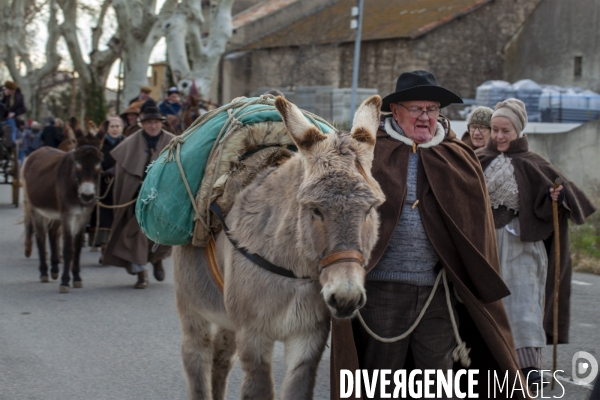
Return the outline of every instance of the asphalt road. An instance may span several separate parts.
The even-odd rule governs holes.
[[[169,400],[188,399],[180,356],[181,335],[175,307],[171,259],[166,262],[167,279],[159,284],[151,278],[150,288],[143,290],[133,290],[135,279],[120,268],[98,266],[98,254],[85,247],[82,253],[82,267],[83,289],[72,289],[70,294],[58,294],[58,281],[39,283],[36,251],[29,260],[23,256],[23,226],[15,224],[21,217],[21,209],[11,208],[9,186],[0,185],[0,400],[101,400],[117,400],[144,399]],[[559,386],[555,391],[545,390],[543,396],[575,400],[588,399],[590,386],[575,385],[570,378],[573,353],[584,350],[600,361],[600,277],[584,274],[575,274],[572,289],[572,315],[571,344],[559,346],[558,368],[565,371],[561,378],[565,394]],[[320,366],[315,399],[329,399],[329,352],[327,348]],[[239,399],[239,388],[242,374],[237,361],[228,383],[228,399]],[[281,383],[284,373],[283,348],[278,344],[274,357],[274,370],[277,386]],[[550,370],[553,350],[549,347],[544,350],[544,366]]]

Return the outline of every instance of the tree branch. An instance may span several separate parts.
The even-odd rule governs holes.
[[[105,0],[102,5],[96,26],[92,28],[92,52],[97,51],[98,49],[99,42],[103,32],[103,26],[105,17],[108,10],[111,5],[112,0]]]

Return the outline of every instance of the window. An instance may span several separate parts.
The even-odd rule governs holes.
[[[574,77],[581,77],[582,75],[582,56],[576,56],[574,59]]]

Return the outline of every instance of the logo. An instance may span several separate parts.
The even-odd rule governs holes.
[[[598,374],[598,363],[596,359],[589,353],[584,351],[578,351],[573,355],[572,362],[572,378],[575,383],[581,385],[587,384],[591,384],[594,380]]]

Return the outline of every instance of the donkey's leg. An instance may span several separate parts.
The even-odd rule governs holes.
[[[274,341],[268,338],[262,336],[255,332],[241,331],[238,334],[237,343],[241,365],[244,372],[241,391],[243,400],[252,400],[256,399],[273,400],[275,396],[272,372],[272,357]]]
[[[80,256],[82,248],[84,233],[83,229],[74,236],[73,243],[72,267],[73,281],[73,288],[83,288],[82,280],[80,276]]]
[[[233,365],[233,360],[235,352],[235,332],[220,328],[219,327],[213,339],[213,357],[212,380],[212,384],[213,400],[225,400],[227,377]]]
[[[213,359],[211,337],[211,323],[200,315],[194,312],[187,306],[185,302],[178,298],[177,305],[183,337],[182,344],[182,359],[188,387],[188,392],[190,400],[211,400],[211,370]]]
[[[64,261],[60,287],[60,293],[69,293],[70,271],[72,266],[73,244],[73,236],[71,232],[68,228],[65,223],[62,223],[63,249],[63,259]]]
[[[47,222],[41,215],[35,214],[32,221],[34,228],[36,239],[36,244],[38,249],[39,259],[39,264],[40,278],[41,282],[49,282],[48,275],[48,267],[46,261],[46,242]]]
[[[51,276],[53,280],[58,279],[59,271],[59,266],[58,268],[59,260],[59,246],[60,234],[59,236],[60,228],[60,222],[55,220],[51,222],[49,229],[49,238],[51,253]]]
[[[325,326],[319,326],[319,329],[302,335],[298,335],[287,339],[285,343],[286,375],[282,387],[281,400],[304,400],[313,399],[314,388],[316,383],[316,374],[326,343],[329,331],[329,323]]]

